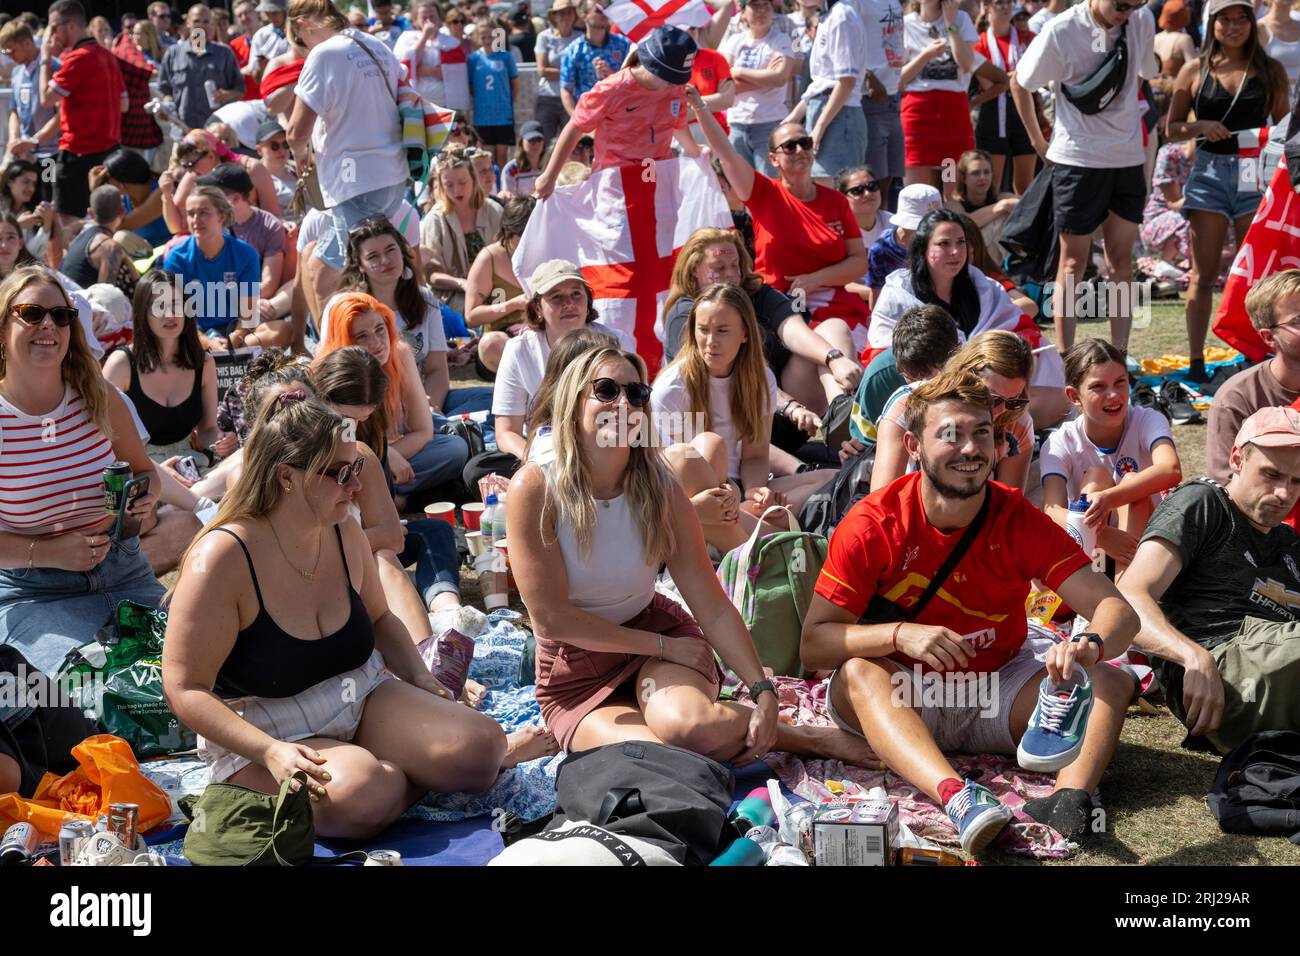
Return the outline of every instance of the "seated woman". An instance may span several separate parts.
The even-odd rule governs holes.
[[[1000,185],[993,180],[993,158],[984,150],[974,149],[963,153],[957,163],[954,196],[946,202],[947,208],[966,214],[980,230],[986,247],[992,257],[1000,264],[1005,254],[1000,243],[1000,237],[1007,218],[1018,206],[1019,195],[1000,192]]]
[[[861,231],[864,246],[868,251],[868,268],[860,280],[846,284],[846,289],[866,301],[871,302],[871,291],[869,283],[870,251],[875,241],[891,229],[893,215],[884,208],[881,185],[870,166],[863,165],[848,168],[839,172],[834,181],[836,189],[844,195],[848,202]]]
[[[297,173],[291,159],[285,130],[275,118],[263,120],[256,132],[256,149],[261,161],[271,176],[282,218],[287,222],[299,222],[302,217],[294,213],[291,206],[298,179]]]
[[[39,670],[53,674],[70,650],[91,641],[122,599],[156,607],[163,590],[141,551],[137,533],[140,522],[151,515],[157,498],[157,475],[140,439],[125,400],[105,381],[90,350],[75,307],[54,273],[39,267],[19,267],[0,284],[0,345],[5,359],[0,369],[0,487],[5,488],[0,509],[0,633]],[[115,518],[105,511],[102,471],[116,461],[127,462],[134,475],[151,479],[147,491],[133,501],[116,542],[112,537]]]
[[[798,310],[809,317],[809,325],[844,356],[857,355],[866,343],[867,305],[846,287],[867,274],[867,254],[857,221],[844,195],[813,181],[812,139],[797,122],[778,125],[769,138],[769,160],[779,173],[777,180],[758,173],[735,149],[694,88],[687,86],[688,103],[712,152],[720,160],[731,188],[752,213],[755,235],[755,268],[767,283],[791,298]]]
[[[0,213],[15,215],[20,226],[26,248],[33,258],[58,269],[64,254],[62,230],[53,228],[56,221],[52,205],[39,202],[37,191],[41,169],[35,162],[23,159],[14,159],[0,171]]]
[[[512,258],[537,201],[530,196],[519,196],[506,201],[496,240],[484,248],[473,261],[465,285],[465,320],[470,329],[482,329],[478,347],[478,363],[490,374],[481,377],[494,378],[501,361],[501,356],[512,330],[523,331],[527,299],[514,272]]]
[[[654,426],[670,467],[690,497],[708,542],[724,552],[742,544],[769,505],[787,506],[796,513],[810,494],[836,473],[827,469],[798,473],[773,456],[769,438],[776,409],[776,380],[762,358],[761,335],[749,296],[737,286],[714,284],[699,292],[689,315],[681,349],[676,359],[656,377],[653,390]]]
[[[549,157],[545,156],[547,141],[540,122],[531,119],[520,127],[520,141],[513,158],[501,169],[501,194],[506,197],[532,197],[534,183],[546,166]]]
[[[431,286],[451,308],[463,315],[465,311],[465,294],[469,269],[482,249],[498,235],[503,211],[499,204],[485,195],[475,176],[472,160],[462,151],[448,148],[438,159],[432,180],[434,206],[422,219],[420,228],[424,273]]]
[[[1150,517],[1163,492],[1177,486],[1182,480],[1181,462],[1166,417],[1154,408],[1129,405],[1129,379],[1124,354],[1103,339],[1091,338],[1076,343],[1066,354],[1067,395],[1080,410],[1080,415],[1051,434],[1040,452],[1044,511],[1062,526],[1066,525],[1069,503],[1084,493],[1090,503],[1084,521],[1095,529],[1097,544],[1116,564],[1116,578],[1128,567]]]
[[[1007,330],[991,330],[972,338],[947,361],[944,370],[960,369],[978,375],[990,389],[994,402],[993,410],[997,444],[992,478],[1024,493],[1034,448],[1034,421],[1029,411],[1028,385],[1034,361],[1033,351],[1023,338]],[[920,462],[910,457],[904,445],[908,394],[923,382],[916,381],[899,388],[887,403],[877,424],[876,453],[871,479],[872,493],[904,475],[918,470]]]
[[[506,737],[494,720],[454,703],[425,667],[404,626],[388,608],[366,536],[348,511],[359,484],[359,457],[350,422],[303,392],[290,390],[263,408],[248,440],[242,473],[207,531],[188,552],[172,594],[162,668],[164,692],[173,712],[200,735],[199,748],[213,782],[228,782],[273,794],[294,772],[305,771],[319,836],[364,839],[378,833],[427,792],[482,792],[493,784],[506,751]]]
[[[680,349],[688,316],[699,291],[716,282],[739,286],[749,295],[761,329],[763,354],[778,383],[778,408],[790,407],[793,419],[815,431],[833,398],[856,388],[863,370],[853,355],[843,355],[817,331],[812,331],[788,298],[770,286],[754,270],[738,231],[708,227],[694,231],[677,256],[664,309],[663,334],[665,361],[670,361]]]
[[[89,175],[92,189],[103,184],[113,185],[121,193],[126,212],[119,229],[136,237],[134,241],[120,236],[113,237],[134,256],[165,244],[172,236],[163,216],[163,192],[159,184],[159,177],[139,153],[129,149],[121,148],[110,153],[105,159],[103,166],[92,169]]]
[[[237,163],[243,166],[252,180],[254,188],[252,203],[278,217],[280,211],[274,183],[268,170],[257,158],[236,154],[208,130],[191,130],[175,147],[172,166],[159,176],[159,186],[162,192],[162,211],[167,228],[175,235],[183,235],[191,231],[187,221],[186,201],[196,187],[198,178],[209,174],[221,163]]]
[[[187,304],[192,300],[198,325],[212,348],[224,349],[237,325],[241,327],[243,343],[249,345],[274,345],[283,332],[258,321],[255,308],[260,288],[260,263],[255,249],[228,231],[234,211],[221,189],[210,186],[197,186],[186,200],[187,235],[165,255],[161,268],[179,279],[185,290]]]
[[[468,447],[457,435],[435,433],[432,413],[411,350],[398,334],[392,311],[372,296],[359,293],[348,293],[333,297],[326,335],[316,354],[317,362],[344,346],[359,345],[376,358],[388,377],[388,385],[383,402],[387,416],[388,466],[392,473],[400,511],[409,495],[459,477],[468,459]]]
[[[217,441],[217,379],[215,359],[203,350],[194,318],[187,315],[173,277],[160,270],[152,270],[140,280],[133,302],[133,342],[111,353],[104,365],[104,376],[129,397],[150,435],[146,451],[156,463],[177,455],[188,455],[195,449],[205,449]]]
[[[971,264],[962,215],[948,209],[938,209],[927,214],[918,225],[909,254],[909,268],[890,273],[871,313],[870,345],[879,350],[891,346],[894,324],[905,311],[919,304],[937,304],[954,317],[963,340],[990,329],[1019,330],[1023,324],[1021,311],[1002,286]],[[1031,384],[1031,412],[1039,428],[1050,427],[1062,421],[1070,406],[1064,394],[1064,373],[1059,354],[1054,348],[1040,346]],[[1026,327],[1026,332],[1050,347],[1050,339]]]
[[[650,400],[643,362],[637,355],[609,347],[587,351],[562,371],[553,394],[554,458],[550,464],[526,463],[511,482],[507,500],[512,569],[537,636],[537,698],[548,728],[565,751],[571,753],[625,740],[661,741],[741,766],[771,750],[818,751],[860,765],[872,759],[868,747],[836,728],[789,727],[777,721],[777,704],[742,621],[717,582],[689,502],[651,440],[620,440],[649,426],[642,411]],[[717,701],[720,679],[714,651],[748,686],[755,707]],[[664,562],[690,610],[655,592],[655,578]]]

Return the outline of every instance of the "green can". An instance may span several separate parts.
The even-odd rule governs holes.
[[[114,515],[120,514],[126,505],[125,494],[126,486],[133,476],[133,471],[128,462],[116,461],[106,467],[102,473],[102,480],[104,488],[104,504],[106,511]]]

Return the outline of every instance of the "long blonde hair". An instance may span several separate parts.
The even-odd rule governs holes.
[[[1023,379],[1025,383],[1019,397],[1029,398],[1033,364],[1033,351],[1028,341],[1016,333],[1008,330],[990,330],[977,335],[960,348],[949,360],[944,369],[967,371],[977,375],[989,371],[1008,379]],[[1000,432],[1024,414],[1025,409],[1006,410],[995,419],[994,426]]]
[[[633,366],[642,384],[648,380],[644,360],[634,353],[607,346],[593,348],[574,359],[561,374],[555,388],[551,409],[555,460],[544,469],[547,480],[542,516],[543,530],[548,520],[571,527],[583,555],[589,555],[597,518],[589,464],[579,431],[582,404],[587,396],[594,373],[606,362],[622,360]],[[631,446],[621,489],[641,535],[646,563],[661,564],[675,549],[671,508],[674,479],[655,444],[644,430],[650,428],[649,415],[641,414],[643,434]]]
[[[470,200],[470,207],[476,210],[485,206],[486,197],[478,181],[477,172],[474,168],[472,159],[464,152],[464,148],[447,147],[436,162],[432,183],[434,198],[434,208],[440,215],[447,216],[452,213],[453,203],[444,190],[441,176],[446,172],[457,169],[464,169],[470,177],[473,188],[473,194]]]
[[[81,400],[87,415],[100,432],[111,439],[113,435],[110,419],[108,388],[98,363],[88,345],[80,318],[71,322],[68,351],[61,364],[60,371],[63,382],[71,387]],[[29,286],[39,283],[57,289],[66,307],[77,308],[53,272],[41,266],[27,266],[17,269],[0,283],[0,337],[14,319],[9,313],[19,295]],[[0,346],[0,382],[7,378],[9,357]]]
[[[740,286],[749,294],[755,294],[763,283],[762,277],[754,272],[752,261],[740,235],[736,230],[716,227],[704,227],[694,231],[683,246],[675,261],[670,280],[670,287],[662,314],[668,315],[676,301],[682,297],[694,298],[700,291],[695,274],[710,246],[724,244],[733,245],[737,251],[741,276]]]
[[[730,399],[731,419],[741,440],[752,445],[769,436],[773,411],[767,380],[767,368],[762,346],[762,336],[750,297],[739,287],[716,283],[703,290],[695,300],[689,314],[678,355],[670,367],[678,368],[691,403],[691,410],[706,414],[706,428],[713,428],[710,402],[709,371],[696,339],[696,316],[701,305],[715,303],[729,307],[740,315],[746,336],[732,367],[733,384]]]

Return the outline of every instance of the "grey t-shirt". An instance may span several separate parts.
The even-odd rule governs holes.
[[[561,53],[572,43],[584,34],[577,30],[571,31],[568,37],[560,38],[553,28],[548,28],[536,36],[535,53],[539,60],[544,51],[546,55],[548,67],[559,68]],[[558,78],[551,80],[541,78],[539,73],[536,96],[560,97],[560,82]]]
[[[260,208],[255,207],[252,216],[243,224],[232,224],[231,229],[237,237],[253,247],[261,259],[284,252],[286,231],[281,221],[271,214]]]

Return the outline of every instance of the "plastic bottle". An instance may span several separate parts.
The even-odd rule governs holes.
[[[490,493],[486,498],[484,510],[480,518],[480,530],[483,541],[487,549],[491,550],[496,513],[498,509],[498,499],[496,493]]]
[[[709,865],[714,866],[763,866],[766,861],[766,854],[763,848],[753,841],[744,837],[737,839],[719,856]]]
[[[773,809],[768,800],[757,796],[750,796],[740,802],[729,818],[739,831],[743,832],[754,827],[771,827],[776,819]]]
[[[499,542],[507,540],[506,497],[505,492],[491,497],[497,497],[498,504],[493,516],[491,541],[493,548]]]
[[[1088,558],[1092,561],[1096,548],[1096,530],[1085,523],[1084,516],[1090,505],[1087,496],[1081,493],[1078,498],[1070,502],[1067,518],[1067,531],[1075,540]]]

